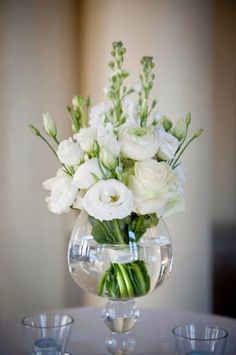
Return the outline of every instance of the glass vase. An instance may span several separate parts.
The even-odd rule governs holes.
[[[129,333],[133,328],[136,322],[139,318],[139,312],[133,299],[144,296],[154,291],[167,278],[171,271],[172,265],[172,249],[170,237],[165,223],[161,218],[155,227],[147,229],[138,243],[134,242],[127,244],[100,244],[96,242],[92,234],[92,227],[86,212],[82,211],[79,215],[75,223],[70,239],[68,251],[68,262],[70,274],[77,285],[78,285],[84,290],[94,295],[107,298],[107,302],[102,314],[105,323],[111,332],[116,333]]]

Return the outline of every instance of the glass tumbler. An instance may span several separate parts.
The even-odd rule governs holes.
[[[52,314],[38,314],[34,316],[28,316],[21,320],[23,328],[25,343],[27,354],[32,355],[52,355],[63,354],[65,351],[69,336],[71,326],[73,322],[73,318],[67,315],[59,314]]]
[[[176,355],[223,355],[224,353],[225,346],[228,335],[227,331],[216,326],[210,326],[198,324],[187,324],[175,327],[172,331],[173,335],[174,335]]]

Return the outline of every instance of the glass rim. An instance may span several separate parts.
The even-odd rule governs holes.
[[[32,328],[43,329],[60,328],[71,325],[74,321],[73,317],[70,316],[66,314],[54,313],[38,313],[40,314],[26,316],[21,320],[21,324],[26,327]],[[37,319],[35,318],[39,316],[54,316],[67,317],[68,321],[62,324],[54,325],[47,325],[43,326],[37,325],[33,325],[26,322],[28,320]]]
[[[218,341],[224,339],[225,339],[228,337],[229,333],[226,329],[216,326],[212,326],[197,324],[190,323],[188,324],[175,326],[172,330],[173,335],[183,339],[189,340],[204,341],[204,342],[211,341]],[[205,338],[194,337],[183,335],[180,334],[176,332],[178,328],[179,329],[187,326],[191,326],[189,325],[200,326],[210,329],[217,329],[223,331],[224,334],[223,335],[216,338],[204,339]]]

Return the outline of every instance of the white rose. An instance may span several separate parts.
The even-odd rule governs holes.
[[[92,151],[93,150],[93,146],[96,138],[97,132],[96,128],[89,127],[87,128],[81,128],[79,132],[79,133],[74,134],[73,137],[76,141],[78,141],[83,151],[88,153]]]
[[[119,181],[114,179],[104,180],[100,181],[91,187],[86,193],[83,200],[83,205],[88,214],[93,217],[102,221],[105,220],[119,219],[123,219],[131,213],[133,209],[133,198],[132,193],[123,183]]]
[[[185,210],[185,204],[183,195],[180,193],[173,193],[172,197],[170,196],[166,204],[163,209],[160,213],[161,216],[165,218],[182,212]]]
[[[159,148],[159,143],[157,134],[153,125],[148,127],[141,127],[133,128],[135,127],[127,128],[122,132],[120,137],[121,145],[121,152],[124,157],[139,161],[145,160],[153,157],[157,152]]]
[[[57,151],[57,155],[59,159],[63,164],[68,165],[75,165],[79,163],[82,160],[83,156],[83,152],[78,143],[73,142],[72,138],[67,139],[69,140],[63,140],[59,145]]]
[[[59,214],[70,211],[70,206],[72,206],[77,194],[77,188],[73,184],[72,177],[68,176],[69,175],[59,173],[56,177],[48,180],[43,183],[44,188],[51,190],[50,196],[46,197],[45,201],[47,202],[48,207],[49,211],[54,213]]]
[[[92,107],[90,113],[90,126],[95,128],[101,125],[103,125],[105,124],[106,116],[109,110],[109,105],[104,102],[101,102],[101,103],[97,105]]]
[[[93,158],[88,160],[79,166],[75,173],[73,177],[73,182],[76,187],[80,189],[87,189],[91,187],[92,185],[96,183],[96,177],[101,180],[103,176],[98,164],[97,158]]]
[[[158,152],[157,151],[158,158],[162,159],[163,160],[167,160],[172,159],[175,153],[179,146],[179,142],[178,139],[171,134],[166,132],[162,126],[161,125],[157,125],[156,129],[160,146]]]
[[[145,161],[135,163],[135,168],[134,175],[129,176],[129,182],[128,187],[132,190],[134,197],[135,210],[140,214],[157,213],[158,215],[162,215],[166,212],[168,208],[168,204],[176,198],[178,194],[177,187],[178,189],[178,180],[176,175],[172,169],[167,163],[163,162],[158,163],[155,159],[150,159]]]

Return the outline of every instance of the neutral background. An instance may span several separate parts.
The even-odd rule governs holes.
[[[186,115],[189,110],[192,114],[194,128],[203,127],[205,131],[201,141],[193,145],[185,157],[188,179],[185,186],[187,210],[184,214],[169,219],[168,224],[173,240],[175,259],[173,272],[168,282],[153,294],[138,301],[142,307],[159,307],[184,309],[207,312],[212,310],[212,231],[214,226],[220,224],[235,225],[236,203],[235,137],[236,127],[235,67],[236,59],[235,37],[236,31],[236,1],[184,0],[86,0],[82,1],[64,0],[0,0],[0,183],[0,318],[13,318],[41,310],[90,304],[95,305],[101,304],[98,298],[86,295],[73,283],[67,270],[66,259],[66,250],[69,237],[76,215],[56,216],[48,212],[44,200],[46,194],[41,185],[42,181],[54,175],[57,165],[47,148],[30,133],[26,125],[31,122],[37,126],[42,126],[42,112],[50,111],[57,123],[63,139],[69,136],[69,119],[64,110],[74,94],[91,94],[94,105],[103,99],[103,87],[107,84],[110,49],[112,40],[122,40],[127,48],[126,66],[135,82],[140,69],[139,60],[143,54],[155,56],[157,81],[154,91],[159,101],[159,109],[175,120]]]

